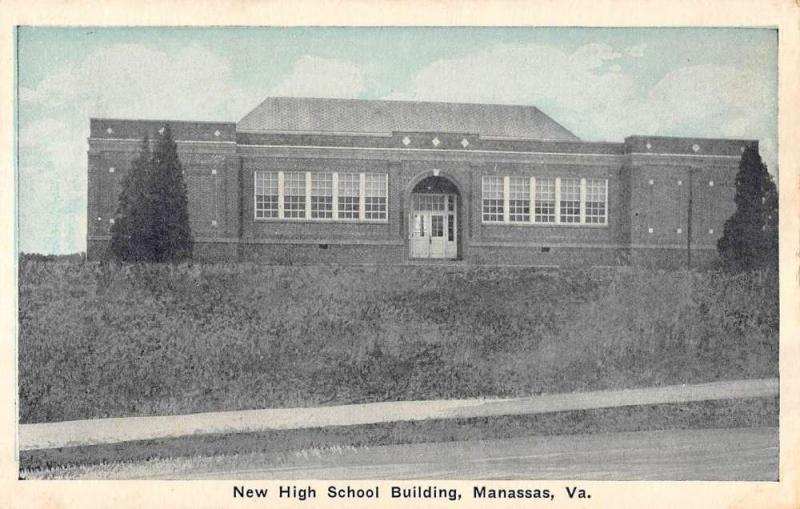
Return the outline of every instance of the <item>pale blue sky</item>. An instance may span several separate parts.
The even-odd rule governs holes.
[[[86,141],[90,116],[236,121],[269,95],[407,99],[534,104],[585,140],[619,141],[632,134],[752,138],[761,141],[762,154],[774,173],[777,156],[777,31],[762,29],[406,28],[21,28],[18,34],[19,194],[19,245],[25,252],[64,253],[85,250],[86,216]]]

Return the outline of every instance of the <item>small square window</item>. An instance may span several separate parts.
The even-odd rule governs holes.
[[[714,181],[712,180],[710,181],[709,182],[709,186],[712,187],[714,186]]]
[[[654,185],[654,180],[650,179],[648,182],[649,185]]]
[[[654,230],[652,229],[654,228],[650,227],[648,229],[648,233],[652,234]]]
[[[110,167],[109,169],[109,173],[114,173],[115,171],[115,167]]]
[[[682,180],[678,180],[677,183],[678,186],[682,186]]]
[[[212,175],[216,175],[217,174],[217,170],[216,169],[212,169],[211,172]]]
[[[677,234],[681,234],[682,232],[682,228],[677,228],[676,231]]]
[[[710,234],[714,234],[714,229],[712,228],[710,229],[709,229],[708,233]]]

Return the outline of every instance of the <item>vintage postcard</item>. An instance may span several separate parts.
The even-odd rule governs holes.
[[[138,23],[140,10],[121,7],[113,23],[99,18],[9,18],[12,116],[3,116],[11,146],[9,332],[13,417],[8,427],[9,497],[20,507],[154,506],[185,507],[521,507],[539,503],[567,507],[622,506],[795,507],[797,503],[796,371],[796,290],[797,170],[796,130],[797,62],[783,59],[797,52],[798,8],[777,2],[753,18],[743,15],[755,2],[733,3],[744,11],[718,23],[687,19],[658,23],[649,18],[508,22],[508,8],[536,3],[467,3],[497,21],[393,18],[322,22],[264,15],[265,1],[243,27],[239,4],[231,4],[234,15],[187,24],[170,16]],[[458,8],[457,4],[398,3],[392,7]],[[619,17],[628,3],[610,2]]]

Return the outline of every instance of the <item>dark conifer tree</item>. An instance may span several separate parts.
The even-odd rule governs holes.
[[[725,269],[734,272],[738,272],[767,267],[777,269],[778,253],[778,196],[776,186],[757,150],[753,147],[747,147],[743,153],[736,178],[736,189],[735,194],[736,212],[725,222],[723,235],[716,244]]]
[[[158,138],[152,151],[147,136],[143,141],[138,157],[133,161],[130,171],[123,182],[123,188],[119,197],[119,204],[112,231],[111,250],[115,258],[126,261],[146,261],[157,262],[178,261],[192,257],[192,238],[189,224],[187,192],[182,169],[170,128],[166,125],[162,135]]]
[[[166,262],[191,258],[193,245],[192,237],[189,223],[187,190],[183,175],[183,169],[177,153],[177,146],[172,137],[170,126],[166,126],[153,151],[151,168],[152,177],[149,181],[151,185],[149,190],[152,215],[152,231],[153,261]]]

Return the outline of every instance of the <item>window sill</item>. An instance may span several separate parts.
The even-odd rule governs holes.
[[[480,225],[493,226],[527,227],[537,227],[556,228],[560,227],[573,228],[608,228],[610,224],[606,223],[541,223],[519,222],[504,222],[482,221]]]
[[[309,219],[303,218],[254,218],[254,222],[261,223],[311,223],[334,224],[387,224],[389,223],[388,219],[339,219],[313,218]]]

